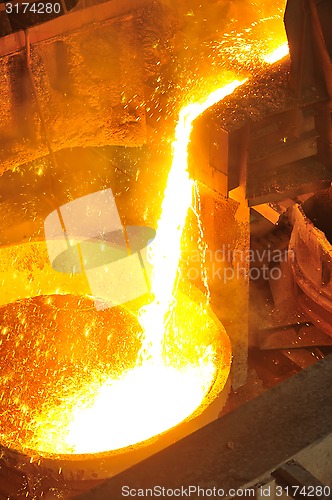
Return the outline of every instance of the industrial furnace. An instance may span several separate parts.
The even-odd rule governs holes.
[[[332,3],[327,0],[256,0],[183,0],[64,0],[16,2],[12,0],[0,2],[0,144],[1,280],[0,301],[0,499],[113,499],[131,496],[299,497],[331,498],[332,483],[331,317],[332,313],[331,265],[332,161]]]

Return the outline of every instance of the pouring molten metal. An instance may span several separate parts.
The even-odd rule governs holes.
[[[234,80],[222,87],[212,91],[201,102],[188,105],[181,110],[175,132],[172,161],[152,254],[153,274],[149,302],[138,299],[127,309],[117,307],[104,311],[96,311],[92,300],[87,297],[53,294],[20,300],[0,309],[2,327],[1,342],[6,358],[0,370],[0,397],[6,409],[1,418],[2,443],[13,448],[33,449],[41,453],[76,454],[116,450],[142,442],[162,433],[197,414],[197,410],[208,403],[215,380],[219,377],[218,391],[222,389],[228,377],[231,361],[231,351],[229,339],[214,316],[205,297],[187,283],[177,284],[178,270],[181,254],[181,239],[188,211],[192,203],[194,184],[187,171],[189,142],[194,120],[207,109],[231,93],[246,80]],[[266,56],[266,62],[273,62],[287,51],[284,47],[270,57]]]
[[[230,347],[228,339],[224,333],[223,346],[219,344],[216,330],[212,341],[213,329],[211,320],[207,320],[208,312],[207,307],[201,306],[190,314],[189,304],[172,312],[177,330],[186,329],[193,343],[196,336],[195,348],[188,350],[185,359],[164,356],[165,343],[169,342],[170,326],[167,320],[167,314],[175,303],[183,304],[184,299],[175,288],[178,267],[181,256],[181,238],[188,211],[192,203],[193,183],[187,171],[188,147],[193,121],[206,109],[234,91],[243,82],[236,81],[210,94],[202,104],[189,105],[181,111],[175,134],[173,160],[165,193],[152,256],[153,273],[151,291],[154,298],[151,303],[139,309],[138,318],[143,330],[143,340],[136,365],[115,378],[110,377],[101,384],[99,380],[95,388],[89,387],[94,396],[86,403],[84,393],[81,402],[77,402],[77,393],[74,393],[74,401],[66,400],[65,405],[46,413],[36,423],[38,430],[33,448],[37,450],[62,453],[84,453],[119,449],[145,440],[175,426],[195,412],[209,391],[216,377],[218,350],[224,351],[224,379],[226,383],[230,365]],[[181,185],[181,196],[174,205],[174,192]],[[196,334],[191,332],[196,329],[204,333],[198,343]],[[64,415],[71,408],[67,424],[63,429]],[[189,328],[189,318],[194,313],[195,323]],[[183,342],[184,337],[180,335],[175,342]]]

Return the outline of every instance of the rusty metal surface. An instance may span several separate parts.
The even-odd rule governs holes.
[[[133,488],[152,488],[157,485],[173,488],[190,485],[198,485],[202,487],[239,488],[253,484],[288,461],[296,454],[328,436],[332,433],[332,390],[332,356],[329,356],[241,407],[161,452],[106,482],[98,488],[80,496],[80,500],[116,500],[122,498],[121,492],[122,486],[127,485]]]
[[[294,258],[290,263],[293,275],[293,291],[297,301],[300,306],[315,325],[327,334],[332,335],[332,284],[331,280],[332,272],[332,246],[325,233],[317,227],[319,223],[317,219],[316,225],[309,219],[300,205],[292,207],[292,217],[294,226],[290,242],[290,251],[293,252]],[[323,227],[328,235],[327,228]]]
[[[315,105],[309,105],[302,108],[297,107],[271,115],[251,125],[249,149],[247,189],[247,195],[250,205],[257,205],[261,202],[282,200],[288,197],[292,198],[300,194],[321,189],[330,185],[331,174],[328,170],[328,165],[317,159],[318,145],[320,138],[315,127]]]

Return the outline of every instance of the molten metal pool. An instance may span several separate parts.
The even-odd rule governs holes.
[[[168,325],[162,358],[137,362],[141,346],[142,330],[136,314],[142,303],[132,304],[131,310],[117,307],[98,312],[92,299],[71,295],[49,295],[22,299],[4,306],[0,310],[2,361],[0,369],[0,392],[3,411],[1,415],[1,444],[18,451],[33,450],[43,454],[81,454],[115,450],[142,442],[198,415],[222,389],[227,379],[230,365],[230,347],[228,338],[211,311],[202,305],[200,292],[188,288],[185,293],[178,291],[179,296]]]

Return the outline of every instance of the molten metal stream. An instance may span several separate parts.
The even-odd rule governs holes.
[[[188,105],[181,110],[175,132],[172,163],[169,175],[152,255],[153,270],[152,281],[152,302],[139,310],[139,320],[144,332],[143,340],[136,366],[123,373],[120,377],[90,384],[88,391],[91,396],[89,402],[73,393],[60,408],[45,409],[35,420],[36,434],[29,445],[40,451],[56,453],[84,453],[114,450],[143,441],[178,424],[193,413],[201,404],[214,381],[217,372],[215,347],[211,344],[198,348],[187,363],[178,365],[170,363],[163,354],[163,346],[167,329],[167,316],[175,305],[177,293],[175,286],[181,253],[181,239],[188,211],[192,203],[193,183],[188,174],[188,146],[194,120],[206,110],[230,94],[246,81],[235,80],[210,93],[203,102]],[[284,47],[268,57],[264,59],[270,63],[285,55]],[[199,313],[204,317],[206,310]]]
[[[192,203],[194,181],[190,179],[188,171],[188,147],[194,120],[206,110],[230,94],[246,80],[240,81],[235,80],[229,84],[211,93],[206,100],[201,103],[190,104],[181,110],[178,122],[175,131],[175,139],[173,143],[173,159],[162,205],[162,211],[157,230],[152,257],[153,270],[152,279],[152,292],[155,298],[152,304],[141,310],[140,321],[145,333],[145,337],[142,352],[142,358],[149,359],[159,363],[162,358],[162,349],[165,327],[165,317],[171,306],[174,299],[174,289],[181,253],[181,239],[188,211]]]
[[[278,47],[272,52],[268,54],[263,58],[266,63],[271,64],[272,64],[283,58],[287,55],[288,55],[289,51],[288,43],[286,41],[285,43]]]
[[[140,310],[139,320],[144,330],[144,338],[140,356],[140,364],[116,381],[107,381],[102,387],[92,407],[84,410],[77,410],[65,441],[77,452],[114,449],[139,442],[173,427],[194,412],[201,403],[212,384],[216,374],[214,346],[207,346],[204,353],[185,367],[177,368],[166,364],[162,351],[166,327],[166,315],[170,308],[175,297],[174,289],[181,252],[181,238],[188,211],[192,203],[193,183],[187,171],[188,157],[188,148],[193,122],[202,112],[231,93],[244,82],[235,81],[211,93],[203,103],[190,105],[181,110],[175,133],[175,140],[173,144],[173,159],[166,188],[152,256],[153,271],[152,284],[153,302]],[[97,421],[100,429],[97,438],[94,432],[91,438],[87,437],[87,430],[95,426]],[[182,193],[174,204],[174,197],[180,188]],[[131,413],[135,407],[134,423],[130,424]],[[119,432],[126,420],[128,424],[124,433]],[[110,405],[117,410],[110,413]]]

